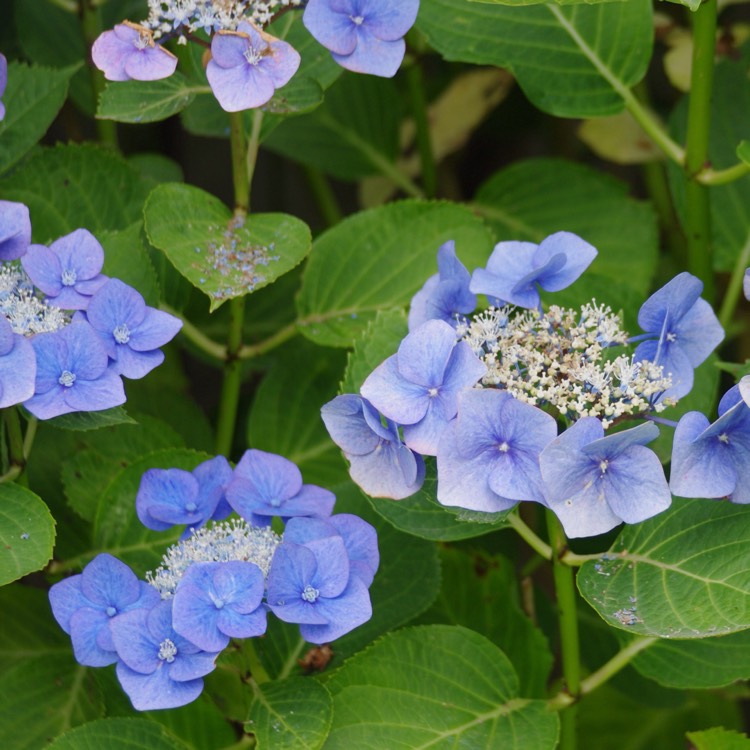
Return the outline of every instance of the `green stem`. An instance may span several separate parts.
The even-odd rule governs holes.
[[[242,344],[245,304],[245,296],[229,300],[229,319],[227,343],[224,355],[224,377],[220,396],[215,445],[216,453],[223,455],[230,455],[234,437],[242,376],[241,361],[238,356]],[[234,191],[235,221],[239,223],[244,222],[249,210],[250,202],[250,185],[257,155],[258,135],[255,125],[263,116],[255,112],[253,129],[254,139],[248,142],[244,124],[244,112],[230,113],[230,139],[231,161]]]
[[[324,221],[328,227],[334,226],[342,220],[343,216],[333,191],[325,175],[320,170],[308,166],[303,168],[306,179],[318,209]]]
[[[580,696],[587,695],[609,680],[631,662],[636,655],[658,642],[658,637],[636,637],[630,643],[596,671],[581,681]],[[551,710],[561,710],[571,706],[576,699],[566,691],[561,691],[559,694],[548,700],[547,707]]]
[[[259,685],[271,681],[271,678],[267,671],[260,661],[255,650],[252,639],[246,639],[243,643],[243,651],[250,669],[251,679],[251,684]]]
[[[24,460],[28,460],[33,444],[35,438],[38,425],[38,419],[32,416],[30,416],[23,443],[23,452]]]
[[[296,336],[298,332],[297,322],[294,322],[281,329],[266,339],[256,344],[242,346],[236,355],[240,359],[250,359],[263,354],[277,347]]]
[[[177,311],[162,302],[160,309],[170,314],[179,318],[183,324],[180,332],[187,338],[199,349],[211,357],[218,360],[223,361],[226,359],[226,348],[206,335],[186,318]]]
[[[711,186],[728,184],[745,176],[750,172],[750,164],[742,162],[724,169],[716,170],[709,168],[704,169],[695,176],[696,181],[707,186]]]
[[[710,208],[709,188],[698,181],[697,176],[707,167],[708,157],[717,19],[717,0],[705,0],[693,15],[693,48],[690,95],[689,100],[685,163],[686,195],[685,228],[687,240],[689,270],[704,282],[703,296],[711,303],[715,294],[712,264]]]
[[[9,407],[2,410],[3,419],[8,437],[9,467],[9,474],[13,469],[17,470],[16,476],[18,476],[23,472],[26,462],[24,452],[24,440],[19,417],[18,410],[14,407]]]
[[[277,679],[281,680],[291,675],[293,670],[298,664],[298,660],[305,648],[307,642],[302,638],[299,639],[295,647],[288,655],[278,675]]]
[[[661,124],[647,107],[642,104],[631,90],[613,72],[604,62],[599,55],[581,35],[577,28],[557,5],[549,4],[547,8],[561,26],[576,44],[583,54],[597,71],[622,98],[627,109],[641,127],[660,149],[673,161],[679,164],[683,164],[684,152],[679,145],[671,139]]]
[[[671,258],[679,262],[679,266],[684,266],[686,262],[683,236],[680,230],[679,220],[676,215],[666,174],[664,164],[656,160],[642,164],[642,172],[645,185],[652,202],[657,212],[662,230]]]
[[[739,299],[743,291],[743,283],[745,271],[750,264],[750,239],[749,237],[738,257],[732,272],[731,278],[722,302],[718,317],[722,326],[726,331],[731,322]]]
[[[424,84],[420,59],[415,59],[407,69],[406,74],[412,110],[416,127],[416,137],[422,168],[422,180],[425,196],[429,198],[435,198],[437,191],[437,173],[431,139],[428,115],[428,108],[424,90]]]
[[[567,549],[560,558],[560,562],[571,567],[580,567],[586,562],[592,560],[601,560],[604,553],[600,553],[584,555],[574,553]]]
[[[543,558],[548,561],[553,559],[553,551],[552,547],[541,539],[520,517],[515,510],[506,517],[508,524]]]
[[[248,146],[244,122],[244,112],[234,112],[229,114],[230,122],[230,139],[231,161],[234,195],[235,211],[244,215],[248,213],[250,201],[250,174],[247,167]]]
[[[553,576],[557,600],[558,619],[560,630],[560,635],[562,670],[566,693],[572,698],[571,704],[577,700],[581,693],[580,654],[574,575],[574,571],[560,560],[567,550],[567,540],[559,521],[552,511],[547,510],[547,520],[551,544],[554,555],[553,560]],[[576,707],[572,705],[561,713],[561,725],[560,750],[575,750],[577,743],[576,720]]]
[[[242,376],[241,361],[238,356],[242,345],[242,339],[245,304],[245,296],[230,300],[229,305],[229,326],[225,360],[224,376],[220,398],[215,445],[216,454],[230,456],[234,436]]]
[[[254,110],[253,115],[253,121],[250,136],[247,145],[245,162],[248,184],[248,202],[245,210],[249,211],[250,192],[250,188],[256,165],[260,142],[261,127],[263,122],[264,114],[261,110]]]
[[[94,42],[103,30],[99,9],[89,0],[80,0],[79,8],[80,8],[82,28],[87,50],[90,49]],[[103,119],[96,119],[95,123],[99,140],[103,143],[117,149],[118,145],[116,124],[113,120]],[[89,70],[92,90],[96,107],[99,97],[106,85],[103,74],[93,63],[89,63]]]

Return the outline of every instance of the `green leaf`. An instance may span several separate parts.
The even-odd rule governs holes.
[[[551,114],[568,117],[587,117],[617,113],[624,108],[623,95],[645,75],[651,56],[653,30],[650,0],[634,0],[593,5],[580,4],[561,6],[553,4],[518,7],[473,2],[469,0],[423,0],[416,26],[446,59],[507,68],[513,72],[525,93],[536,106]]]
[[[745,43],[740,49],[742,54],[723,57],[715,67],[711,109],[708,161],[715,171],[735,166],[738,158],[743,162],[750,151],[747,142],[750,138],[750,127],[743,116],[750,106],[750,88],[747,84],[747,69],[750,62],[750,43]],[[750,243],[750,175],[746,175],[727,184],[710,186],[711,230],[711,242],[713,250],[713,265],[715,270],[731,272],[739,256]],[[669,163],[668,173],[676,210],[684,223],[685,205],[685,176],[681,168]],[[680,142],[684,142],[687,119],[687,96],[675,108],[671,122],[673,134]]]
[[[3,627],[0,631],[0,675],[9,669],[30,659],[42,659],[54,656],[67,656],[73,662],[69,636],[62,630],[52,616],[47,592],[41,589],[28,587],[18,583],[0,588],[0,606],[3,612]]]
[[[74,431],[89,431],[120,424],[136,424],[136,420],[129,416],[122,406],[95,412],[73,412],[53,418],[47,421],[51,426],[62,429]]]
[[[182,275],[210,298],[212,311],[231,298],[242,296],[269,284],[298,264],[310,252],[311,242],[310,230],[304,222],[286,214],[253,214],[241,223],[234,219],[229,209],[217,198],[197,188],[182,184],[161,184],[152,191],[144,210],[146,231],[152,244],[163,252]]]
[[[517,6],[541,4],[547,2],[547,0],[468,0],[471,2],[511,6]],[[569,5],[585,3],[588,4],[594,4],[602,2],[623,2],[626,0],[552,0],[559,5]],[[681,0],[674,0],[679,2]],[[688,0],[691,2],[694,0]]]
[[[106,275],[114,277],[135,288],[141,293],[148,305],[157,307],[159,303],[159,285],[155,270],[142,240],[142,222],[139,221],[122,230],[99,233],[98,238],[105,252],[103,271]]]
[[[236,739],[236,728],[230,724],[224,712],[224,707],[220,708],[205,692],[198,699],[187,705],[165,711],[159,710],[144,712],[144,716],[165,727],[170,734],[178,738],[188,746],[196,750],[204,750],[208,748],[226,748],[232,746]],[[117,697],[129,704],[129,700],[112,674],[115,682],[113,689],[117,691]],[[108,715],[116,715],[111,709],[108,704]],[[98,677],[103,674],[99,670]],[[111,699],[109,692],[107,697]]]
[[[183,529],[179,527],[165,532],[157,532],[145,528],[136,517],[135,500],[143,473],[150,468],[178,468],[191,471],[199,464],[209,459],[208,455],[184,449],[173,448],[153,452],[139,458],[114,478],[100,499],[94,526],[93,539],[98,549],[107,551],[118,556],[138,571],[157,567],[167,547],[175,541]]]
[[[332,699],[327,689],[312,678],[293,677],[282,681],[267,683],[258,686],[252,683],[254,694],[245,730],[255,735],[258,750],[316,750],[324,744],[332,719]]]
[[[124,229],[142,218],[143,204],[151,186],[134,168],[111,150],[90,144],[82,145],[72,144],[40,149],[9,176],[0,182],[0,193],[4,199],[22,202],[30,208],[34,242],[45,243],[83,226],[95,234],[100,231]]]
[[[470,268],[484,264],[491,250],[492,238],[481,220],[464,207],[446,202],[430,202],[406,200],[362,212],[346,219],[316,239],[296,303],[302,332],[316,343],[331,346],[349,346],[367,327],[378,311],[405,306],[430,276],[437,272],[436,256],[439,246],[449,239],[455,240],[458,257]]]
[[[667,0],[665,1],[670,2],[688,7],[692,11],[696,11],[700,7],[702,0]]]
[[[515,566],[508,558],[498,555],[489,557],[481,554],[471,555],[460,549],[443,548],[440,552],[442,575],[442,585],[438,598],[432,607],[420,617],[419,623],[439,623],[464,626],[487,637],[507,655],[519,677],[521,694],[528,697],[545,698],[547,690],[546,684],[554,660],[546,639],[522,611],[519,605],[517,593],[518,584]]]
[[[324,750],[359,748],[456,748],[519,750],[551,750],[557,745],[558,717],[546,709],[545,702],[519,698],[518,679],[508,658],[483,636],[461,627],[435,625],[405,629],[388,635],[366,651],[353,657],[325,683],[334,697],[334,721]]]
[[[120,425],[103,429],[90,436],[80,436],[74,455],[62,464],[62,480],[68,503],[83,519],[93,521],[99,501],[112,479],[144,454],[157,450],[173,447],[183,447],[183,440],[171,427],[161,420],[145,415],[139,416],[138,425]]]
[[[685,749],[685,731],[721,725],[740,729],[742,722],[736,703],[729,701],[724,697],[710,692],[695,692],[682,694],[682,705],[666,707],[659,705],[644,704],[637,695],[622,693],[606,683],[581,701],[577,717],[579,750],[625,749],[630,750],[660,750]]]
[[[682,641],[661,639],[635,657],[632,664],[641,674],[667,687],[707,689],[721,687],[737,681],[750,678],[750,631],[740,631],[726,636]]]
[[[107,718],[91,722],[66,733],[47,746],[51,750],[87,750],[95,748],[107,748],[107,750],[185,750],[187,746],[171,734],[161,725],[153,721],[143,719],[121,718]]]
[[[374,509],[397,528],[421,538],[438,541],[452,541],[484,535],[506,526],[505,518],[511,511],[496,513],[483,513],[448,507],[439,504],[436,499],[437,481],[432,470],[428,469],[428,475],[421,490],[406,499],[397,501],[383,498],[368,498]]]
[[[55,536],[55,522],[44,502],[34,493],[19,485],[7,482],[0,485],[0,586],[44,567],[51,557]]]
[[[743,552],[750,543],[750,507],[712,500],[690,500],[676,499],[669,510],[640,524],[625,527],[610,550],[599,561],[586,561],[578,573],[578,586],[583,596],[608,624],[638,634],[670,638],[694,639],[731,633],[750,628],[750,558]]]
[[[736,149],[736,154],[739,159],[746,164],[750,165],[750,141],[742,140],[738,145]]]
[[[42,138],[65,101],[69,80],[80,66],[79,64],[58,70],[33,66],[29,67],[20,63],[10,62],[8,66],[8,83],[2,99],[6,109],[6,116],[0,123],[0,173],[5,171],[14,164]]]
[[[6,672],[0,685],[0,725],[3,729],[3,750],[37,750],[42,747],[51,747],[49,740],[69,728],[101,716],[102,712],[101,694],[95,681],[93,671],[75,663],[71,654],[64,656],[54,655],[25,660]]]
[[[750,750],[750,739],[744,734],[722,728],[713,728],[707,730],[696,732],[689,732],[685,735],[692,744],[694,750]]]
[[[654,212],[648,204],[628,198],[626,184],[581,165],[559,159],[533,159],[517,163],[495,174],[480,187],[472,205],[485,217],[501,240],[525,240],[538,243],[550,234],[562,230],[574,232],[597,248],[600,253],[585,274],[570,290],[545,296],[545,300],[560,304],[580,304],[582,300],[581,287],[593,291],[598,301],[607,303],[617,310],[628,305],[634,295],[640,297],[649,290],[658,255],[658,234]]]
[[[100,95],[97,111],[97,118],[129,123],[144,123],[161,121],[180,112],[190,104],[198,93],[205,93],[208,86],[191,84],[180,72],[175,72],[171,77],[155,81],[131,81],[109,82]]]
[[[265,140],[263,145],[271,150],[345,180],[356,180],[369,175],[380,173],[391,175],[395,170],[393,165],[399,149],[398,139],[400,118],[397,90],[393,81],[381,78],[356,76],[350,73],[342,76],[341,80],[327,92],[324,104],[308,115],[283,121]]]
[[[321,406],[336,396],[338,383],[346,358],[342,351],[320,348],[300,336],[279,351],[276,361],[266,374],[255,395],[248,422],[247,444],[255,448],[282,455],[297,464],[302,472],[305,482],[329,486],[347,479],[346,469],[338,448],[330,438],[320,416]]]
[[[349,354],[347,366],[340,388],[340,393],[358,393],[362,384],[371,372],[388,357],[396,352],[402,340],[408,334],[407,317],[403,309],[387,311],[378,311],[361,336],[354,341],[353,351]]]
[[[32,2],[25,0],[15,0],[13,11],[15,15],[16,38],[26,58],[37,64],[52,68],[58,68],[77,65],[78,69],[69,84],[69,96],[86,115],[93,116],[95,108],[95,98],[91,83],[91,71],[85,63],[88,51],[78,14],[64,10],[55,4],[55,0],[36,0]]]

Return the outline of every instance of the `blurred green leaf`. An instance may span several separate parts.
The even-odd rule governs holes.
[[[101,231],[123,229],[142,219],[143,204],[152,186],[132,166],[111,150],[92,144],[72,144],[38,149],[33,155],[0,182],[0,195],[3,199],[22,202],[30,208],[33,242],[46,243],[83,226],[94,234]],[[0,143],[5,139],[0,133]]]
[[[8,67],[8,82],[3,98],[6,112],[4,118],[0,122],[0,175],[21,159],[44,135],[64,103],[67,93],[69,80],[80,66],[79,64],[58,70],[9,62]],[[0,195],[5,192],[0,185]]]
[[[6,584],[44,567],[51,558],[55,536],[55,522],[43,500],[26,488],[14,483],[6,482],[0,485],[0,585]]]

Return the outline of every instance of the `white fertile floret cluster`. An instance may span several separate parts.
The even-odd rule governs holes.
[[[620,316],[593,301],[576,310],[553,306],[541,317],[538,310],[520,310],[511,306],[490,308],[458,326],[457,333],[486,365],[487,373],[481,382],[484,387],[503,387],[520,400],[537,406],[552,405],[562,415],[573,420],[588,416],[598,417],[605,429],[620,417],[660,411],[672,402],[667,399],[657,402],[657,397],[671,386],[671,379],[663,374],[661,367],[647,361],[634,362],[631,355],[612,356],[612,347],[626,345],[629,335],[622,330]]]
[[[176,31],[179,32],[180,41],[185,41],[185,33],[193,33],[202,30],[210,34],[218,30],[234,31],[241,21],[250,21],[260,27],[267,25],[279,11],[287,7],[295,7],[300,5],[303,0],[272,0],[265,2],[258,0],[149,0],[149,17],[141,24],[151,30],[155,40]]]
[[[50,304],[39,297],[34,286],[22,268],[14,264],[5,264],[0,267],[0,312],[9,322],[14,332],[26,336],[56,331],[68,325],[70,318],[63,310]]]
[[[146,573],[146,580],[160,592],[162,599],[168,599],[172,597],[182,576],[194,562],[208,562],[248,561],[257,565],[266,577],[276,550],[283,539],[269,527],[256,527],[250,525],[241,519],[234,519],[191,530],[190,536],[169,548],[162,558],[162,563],[157,569]]]

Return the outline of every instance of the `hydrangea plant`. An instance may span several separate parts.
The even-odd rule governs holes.
[[[42,0],[15,3],[0,25],[0,661],[2,748],[270,748],[274,750],[439,747],[567,750],[619,747],[739,750],[750,745],[745,698],[750,671],[750,344],[750,153],[747,130],[750,55],[744,2],[533,0]]]

